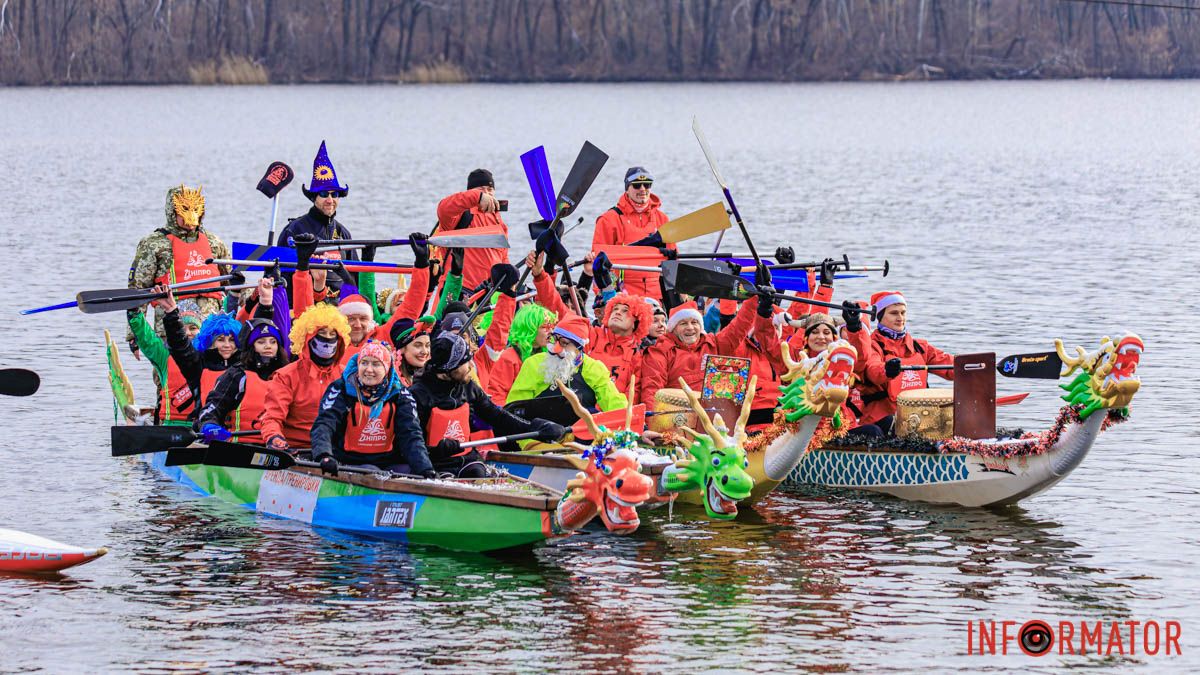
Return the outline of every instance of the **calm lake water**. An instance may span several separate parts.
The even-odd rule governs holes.
[[[1196,583],[1198,459],[1194,370],[1200,354],[1190,330],[1200,310],[1197,252],[1200,82],[1039,82],[1023,83],[186,88],[0,89],[0,155],[7,188],[0,202],[0,237],[9,253],[9,288],[0,297],[0,366],[34,368],[44,377],[41,392],[29,399],[0,398],[0,524],[71,542],[108,545],[109,556],[57,579],[0,578],[0,671],[301,671],[587,672],[1052,670],[1063,666],[1193,672],[1200,667],[1200,594]],[[585,138],[613,157],[579,210],[589,221],[568,237],[567,246],[586,247],[594,218],[616,201],[626,166],[649,167],[668,214],[681,215],[721,197],[689,126],[697,113],[760,249],[791,243],[803,259],[847,253],[856,265],[891,261],[891,277],[843,281],[838,299],[893,287],[906,293],[913,332],[950,351],[1041,352],[1057,337],[1093,349],[1103,335],[1134,329],[1147,341],[1131,421],[1104,434],[1084,464],[1049,493],[1001,511],[934,507],[852,492],[778,493],[734,523],[715,523],[695,511],[655,512],[627,539],[594,532],[514,557],[464,555],[369,542],[249,513],[179,488],[137,462],[109,457],[110,404],[101,330],[123,331],[123,315],[63,311],[20,318],[18,309],[69,300],[78,290],[121,287],[137,240],[161,224],[165,189],[182,181],[205,185],[208,227],[229,242],[265,240],[271,205],[253,188],[269,162],[284,159],[301,174],[281,198],[281,223],[308,208],[299,188],[319,142],[326,138],[338,175],[353,188],[338,216],[359,236],[400,235],[432,224],[437,198],[463,188],[468,171],[492,168],[517,243],[534,212],[517,155],[543,143],[560,182]],[[1180,620],[1182,657],[967,656],[966,620]],[[1059,408],[1051,382],[1001,379],[999,393],[1032,392],[1026,402],[1000,411],[1003,426],[1045,427]],[[152,402],[149,366],[126,359],[140,399]]]

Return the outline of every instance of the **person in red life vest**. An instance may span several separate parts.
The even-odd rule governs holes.
[[[323,396],[311,433],[313,458],[325,474],[336,475],[341,464],[376,466],[431,478],[436,477],[415,412],[415,402],[393,367],[393,353],[384,342],[369,339],[348,362],[341,377],[330,385]]]
[[[601,326],[594,326],[584,320],[586,327],[586,354],[607,367],[618,390],[627,394],[631,375],[641,370],[643,353],[639,348],[653,323],[652,310],[642,297],[628,293],[612,294],[610,280],[602,275],[596,279],[607,299]],[[537,302],[556,314],[560,322],[569,317],[579,317],[566,304],[555,289],[553,279],[543,269],[543,257],[530,254],[525,261],[530,265],[537,294]]]
[[[769,330],[774,299],[772,295],[765,293],[762,297],[756,296],[743,302],[728,325],[715,334],[705,334],[702,315],[694,302],[687,302],[672,309],[667,322],[668,331],[645,355],[641,373],[640,402],[646,405],[647,410],[653,410],[655,393],[663,387],[677,387],[680,376],[695,390],[700,390],[703,377],[702,365],[704,354],[734,356],[757,321]],[[759,313],[759,302],[766,304],[766,313]]]
[[[631,167],[626,172],[624,180],[625,191],[614,206],[599,216],[596,221],[592,245],[593,252],[600,245],[650,245],[658,247],[664,251],[675,251],[675,244],[664,245],[660,237],[655,240],[651,237],[670,219],[660,210],[661,199],[650,192],[654,177],[644,167]],[[631,294],[661,299],[662,295],[659,282],[660,274],[624,270],[624,290]]]
[[[867,362],[864,367],[860,394],[865,407],[859,422],[865,424],[875,424],[885,433],[891,433],[898,395],[903,391],[928,388],[928,370],[901,370],[901,365],[953,365],[953,355],[940,350],[923,340],[914,338],[906,329],[907,305],[903,296],[897,291],[883,291],[873,295],[870,300],[876,311],[877,328],[870,336],[869,345],[864,336],[866,330],[857,319],[858,314],[847,310],[843,312],[851,342],[859,351],[861,360],[866,353]],[[945,379],[953,380],[953,371],[934,371]]]
[[[593,412],[623,409],[628,406],[627,396],[615,386],[612,376],[604,364],[584,353],[588,340],[585,336],[591,328],[586,319],[575,314],[567,314],[552,330],[552,341],[545,352],[533,355],[524,361],[507,397],[507,403],[560,395],[557,382],[563,382],[576,394],[583,406]]]
[[[323,303],[311,307],[293,322],[289,337],[292,350],[299,358],[275,373],[268,385],[261,427],[261,435],[270,447],[281,450],[310,447],[310,437],[312,424],[316,417],[321,396],[332,382],[340,377],[346,363],[345,352],[349,339],[349,327],[345,318],[335,307]]]
[[[490,399],[498,406],[503,406],[507,401],[508,395],[525,360],[545,350],[550,341],[550,334],[559,318],[555,313],[538,304],[528,304],[517,311],[508,334],[508,342],[506,348],[493,366],[486,391]]]
[[[261,423],[259,418],[265,407],[267,384],[276,371],[287,365],[288,359],[284,351],[282,334],[270,318],[254,318],[246,324],[239,338],[241,349],[237,361],[218,377],[201,410],[196,425],[206,440],[229,440],[232,431],[256,431]]]
[[[450,330],[443,330],[434,337],[430,357],[423,370],[418,373],[410,391],[416,403],[417,415],[434,468],[463,477],[480,477],[488,475],[478,452],[461,448],[460,443],[472,437],[471,417],[490,426],[496,436],[534,431],[539,433],[538,439],[547,442],[557,442],[567,433],[566,427],[541,419],[526,420],[507,411],[492,402],[472,377],[473,367],[471,352],[464,338]]]
[[[442,199],[437,206],[438,231],[444,233],[459,229],[498,226],[506,236],[509,230],[500,215],[500,203],[495,197],[495,186],[492,173],[484,169],[476,169],[469,174],[465,191],[452,194]],[[464,288],[474,289],[487,279],[493,266],[499,263],[508,263],[508,249],[468,249],[464,253],[462,283]]]
[[[391,338],[397,357],[396,371],[402,383],[407,387],[412,385],[414,377],[430,358],[430,333],[435,321],[434,316],[426,315],[416,321],[406,318],[402,318],[393,323]]]
[[[212,258],[229,258],[229,250],[217,237],[202,226],[205,213],[205,200],[200,188],[187,188],[183,184],[168,189],[165,208],[166,224],[138,242],[128,279],[129,288],[148,288],[155,285],[181,283],[206,279],[229,273],[229,267],[206,264],[206,260]],[[224,294],[214,282],[214,290],[195,299],[203,318],[221,311]],[[165,339],[163,316],[156,314],[154,325],[156,334]],[[139,358],[136,341],[132,331],[126,336],[132,351]]]
[[[157,396],[154,418],[155,424],[186,426],[199,404],[186,379],[173,360],[166,345],[146,319],[144,313],[135,309],[127,310],[127,319],[140,351],[145,354],[152,364]],[[179,302],[177,312],[188,339],[192,339],[199,331],[201,323],[199,307],[191,299]],[[158,313],[165,313],[160,308]]]
[[[166,297],[155,301],[155,306],[164,312],[164,320],[167,336],[167,345],[172,359],[187,382],[196,404],[193,408],[192,420],[220,376],[235,360],[239,350],[237,339],[243,325],[230,314],[216,313],[206,318],[194,338],[189,339],[178,311],[178,307],[173,294],[164,284],[155,287],[156,291],[164,293]]]

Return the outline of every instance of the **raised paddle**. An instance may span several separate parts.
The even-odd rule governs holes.
[[[696,117],[693,116],[692,129],[701,147],[703,153],[717,182],[721,188],[726,202],[750,250],[751,255],[762,272],[763,280],[769,282],[770,275],[757,252],[750,237],[747,229],[733,199],[732,195],[717,166],[714,156]],[[717,244],[718,249],[721,241],[719,237]],[[720,236],[723,237],[723,229]]]
[[[538,146],[519,156],[538,211],[542,219],[550,221],[556,218],[556,198],[545,152],[544,146]]]
[[[678,264],[673,287],[680,292],[690,295],[719,299],[745,300],[759,293],[752,285],[740,277],[716,271],[695,265],[693,261],[676,261]],[[847,309],[843,305],[782,293],[771,293],[771,297],[840,310]],[[849,311],[866,314],[875,320],[875,309],[850,308]]]
[[[91,314],[121,311],[136,308],[154,300],[166,297],[168,293],[156,293],[152,291],[142,291],[138,293],[103,297],[82,298],[83,292],[77,300],[78,307],[83,313]],[[203,295],[217,290],[222,291],[233,291],[249,289],[258,287],[256,282],[236,285],[208,288],[186,289],[179,291],[172,291],[176,298]]]
[[[277,161],[271,163],[255,188],[272,201],[271,218],[268,236],[268,246],[274,245],[274,240],[278,201],[278,193],[288,186],[294,177],[294,173],[290,166],[283,162]]]
[[[116,425],[111,427],[111,435],[112,457],[118,457],[157,452],[188,445],[193,442],[202,440],[202,436],[187,426],[152,426]],[[255,430],[231,432],[231,436],[238,437],[259,435],[260,431]]]
[[[996,367],[997,372],[1006,377],[1022,379],[1049,379],[1056,380],[1060,378],[1063,364],[1056,352],[1042,352],[1006,356],[998,361]],[[953,365],[901,365],[900,370],[923,370],[932,371],[953,369]]]
[[[12,396],[29,396],[35,393],[40,385],[40,378],[37,373],[27,369],[13,368],[0,370],[0,394]]]
[[[83,291],[78,294],[75,301],[48,306],[23,310],[19,311],[21,315],[27,315],[79,306],[80,298],[88,299],[95,298],[110,298],[122,296],[127,296],[131,297],[153,291],[153,288],[142,289],[121,288],[103,290]],[[169,285],[168,288],[177,289],[192,287],[236,279],[244,280],[243,276],[236,274],[230,274],[195,281],[178,283]]]
[[[723,203],[717,202],[678,218],[669,221],[660,227],[658,231],[664,243],[677,243],[715,232],[723,231],[731,227],[728,214]]]

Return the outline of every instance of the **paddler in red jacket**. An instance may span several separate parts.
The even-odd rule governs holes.
[[[654,178],[644,167],[631,167],[626,172],[624,181],[625,191],[616,204],[597,218],[593,237],[592,250],[602,245],[631,245],[657,232],[669,219],[660,209],[661,199],[650,192]],[[630,294],[658,299],[662,297],[659,281],[660,275],[648,272],[624,271],[624,290]],[[663,247],[675,251],[675,244],[669,244]]]
[[[349,338],[349,327],[344,316],[333,306],[322,303],[309,308],[293,322],[289,337],[293,352],[300,356],[297,360],[277,371],[268,386],[260,434],[270,447],[283,450],[310,447],[310,435],[313,422],[316,418],[321,397],[331,383],[341,377],[346,361],[345,353]]]
[[[922,340],[913,338],[906,330],[907,303],[899,291],[884,291],[872,295],[871,302],[876,311],[877,329],[867,338],[867,332],[858,319],[858,313],[844,312],[851,344],[859,351],[859,361],[867,360],[862,372],[863,381],[860,391],[865,408],[860,420],[861,424],[875,424],[886,433],[891,433],[893,418],[896,412],[898,395],[904,391],[927,388],[929,370],[900,370],[901,365],[952,365],[954,357]],[[942,378],[952,380],[954,371],[934,371]]]
[[[703,378],[702,365],[704,354],[734,356],[756,322],[766,330],[771,330],[771,316],[774,298],[765,294],[766,301],[756,296],[742,302],[732,321],[716,334],[705,334],[702,315],[694,302],[689,301],[672,309],[667,322],[667,332],[647,351],[641,370],[640,400],[649,410],[653,410],[655,393],[662,388],[677,388],[681,376],[693,390],[700,391]],[[758,313],[760,300],[766,304],[767,310],[764,317]]]
[[[491,172],[484,169],[476,169],[469,174],[466,191],[455,193],[442,199],[437,206],[438,231],[444,233],[459,229],[498,226],[504,234],[508,235],[508,229],[499,213],[500,205],[495,196],[494,180]],[[507,249],[466,249],[463,263],[463,289],[474,289],[487,280],[493,265],[509,262]]]

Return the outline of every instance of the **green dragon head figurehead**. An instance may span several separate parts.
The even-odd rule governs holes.
[[[803,417],[813,414],[837,419],[842,405],[848,397],[854,365],[857,359],[857,350],[846,340],[838,340],[829,344],[825,350],[815,356],[797,362],[791,356],[788,344],[781,345],[783,359],[788,371],[781,378],[786,384],[782,389],[779,403],[785,412],[785,419],[792,423]]]
[[[1143,340],[1136,334],[1128,332],[1120,340],[1114,341],[1108,336],[1103,337],[1098,350],[1089,353],[1079,346],[1075,347],[1076,357],[1068,354],[1061,339],[1055,339],[1056,352],[1067,368],[1062,377],[1070,376],[1078,368],[1079,372],[1071,382],[1059,386],[1067,392],[1062,398],[1072,405],[1083,406],[1079,413],[1080,419],[1085,419],[1098,409],[1118,409],[1127,407],[1141,386],[1136,372],[1144,346]]]

